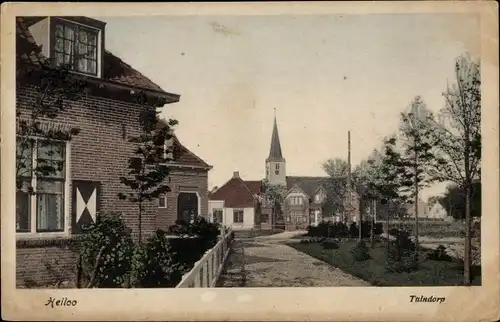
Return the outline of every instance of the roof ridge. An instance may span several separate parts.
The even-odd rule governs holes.
[[[244,186],[247,190],[252,196],[255,200],[255,196],[254,194],[248,187],[245,182],[241,177],[237,177],[237,179],[238,179],[242,182]]]
[[[217,188],[217,190],[213,192],[212,196],[214,195],[225,186],[232,180],[235,178],[231,178],[224,183],[224,184]]]

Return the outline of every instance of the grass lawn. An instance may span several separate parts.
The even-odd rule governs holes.
[[[462,266],[458,261],[446,262],[428,260],[422,263],[417,271],[406,273],[396,273],[388,272],[385,268],[385,243],[376,244],[374,249],[370,249],[371,258],[365,261],[358,262],[353,260],[350,250],[355,246],[356,242],[355,240],[343,242],[338,244],[339,248],[335,249],[327,250],[317,243],[308,244],[290,243],[288,245],[313,257],[323,261],[340,269],[352,275],[367,281],[378,286],[453,286],[462,285],[463,279]],[[481,285],[481,278],[480,273],[473,279],[473,285]]]

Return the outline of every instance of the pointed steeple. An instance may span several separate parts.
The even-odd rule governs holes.
[[[270,150],[269,154],[268,161],[279,161],[283,160],[282,152],[280,142],[277,123],[276,114],[276,108],[274,111],[274,125],[272,134]]]

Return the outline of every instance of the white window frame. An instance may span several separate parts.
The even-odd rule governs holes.
[[[159,195],[157,204],[158,208],[162,209],[166,209],[168,207],[167,196],[166,194],[162,194],[160,195]],[[160,204],[160,200],[163,199],[164,201],[164,206],[161,206]]]
[[[49,30],[51,31],[54,30],[54,34],[50,34],[50,53],[54,53],[55,41],[55,28],[56,27],[52,28],[52,24],[56,25],[59,23],[71,25],[75,25],[77,27],[81,27],[92,30],[97,32],[96,47],[96,74],[87,73],[76,70],[71,70],[71,72],[76,74],[83,75],[96,78],[101,78],[102,74],[102,63],[103,65],[102,56],[102,49],[103,41],[102,43],[103,32],[101,29],[91,26],[70,20],[59,17],[51,17]],[[54,41],[52,44],[52,39]],[[55,55],[53,58],[55,59]]]
[[[233,212],[233,223],[238,224],[243,224],[244,222],[244,210],[242,209],[234,209]],[[235,217],[237,212],[241,212],[242,216],[241,214],[241,221],[235,221]]]
[[[63,200],[64,204],[63,225],[63,231],[45,232],[37,232],[37,220],[36,193],[30,196],[31,209],[30,220],[30,231],[28,232],[16,232],[16,239],[51,238],[70,236],[71,216],[70,207],[71,197],[70,199],[71,191],[71,144],[69,141],[55,140],[50,140],[56,142],[65,142],[65,171],[64,192]],[[29,137],[29,139],[38,142],[33,146],[32,157],[33,170],[36,166],[37,154],[37,145],[39,140],[47,140],[39,137]],[[36,176],[33,172],[32,179],[32,187],[36,192],[36,185],[37,181]],[[18,136],[16,136],[16,150],[17,148],[17,140]],[[16,155],[17,157],[17,150]]]

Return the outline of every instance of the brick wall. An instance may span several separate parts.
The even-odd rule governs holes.
[[[16,252],[16,287],[23,287],[52,286],[58,282],[68,282],[73,285],[75,278],[76,271],[77,253],[73,251],[66,245],[48,245],[41,247],[32,247],[28,246],[22,247],[18,246]]]
[[[101,186],[100,211],[105,212],[115,211],[123,213],[124,220],[136,238],[138,229],[138,210],[137,205],[123,200],[119,200],[117,196],[118,192],[127,192],[126,187],[120,183],[119,178],[126,173],[128,158],[132,155],[133,145],[128,142],[128,138],[139,133],[138,116],[142,106],[132,103],[93,96],[87,96],[77,102],[71,102],[71,106],[52,122],[73,126],[80,128],[80,133],[72,139],[70,146],[70,180],[86,180],[99,181]],[[17,284],[21,285],[30,280],[37,280],[46,284],[53,284],[61,278],[71,278],[74,273],[74,267],[76,263],[76,255],[68,249],[61,246],[27,246],[18,244],[17,249]],[[157,211],[157,202],[146,203],[142,219],[142,234],[145,239],[158,228],[163,228],[174,223],[176,199],[173,193],[169,198],[169,208],[166,214]],[[185,171],[180,171],[171,174],[171,183],[181,186],[185,185],[190,186],[198,190],[202,197],[201,206],[202,213],[207,213],[207,172]],[[26,103],[35,99],[37,94],[30,87],[26,86],[17,89],[17,107],[21,112],[25,111]],[[57,269],[51,271],[46,268],[45,262],[51,262],[54,258]],[[65,277],[61,272],[68,272]],[[69,192],[71,197],[72,187]]]
[[[199,213],[204,216],[208,216],[208,172],[205,170],[196,169],[185,167],[187,168],[180,168],[172,169],[168,178],[167,178],[171,191],[167,193],[167,208],[157,208],[156,227],[160,229],[167,229],[169,226],[174,224],[177,219],[177,199],[180,191],[193,192],[197,192],[200,199],[200,206]]]

